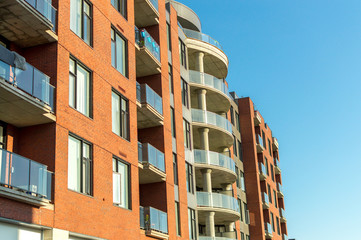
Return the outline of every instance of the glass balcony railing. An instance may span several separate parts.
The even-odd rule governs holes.
[[[159,62],[160,62],[160,48],[158,44],[145,29],[138,29],[136,26],[135,29],[135,40],[139,47],[146,47]]]
[[[230,94],[229,94],[227,85],[226,85],[222,79],[219,79],[211,75],[204,73],[199,72],[197,71],[189,70],[189,74],[190,82],[193,83],[204,85],[209,87],[214,88],[222,92],[230,98]]]
[[[24,71],[14,67],[0,60],[0,78],[4,79],[7,82],[36,98],[42,102],[50,106],[53,112],[54,106],[54,96],[55,88],[49,83],[50,79],[49,77],[32,66],[26,62],[26,70]]]
[[[277,188],[278,192],[283,193],[282,186],[280,183],[277,183]]]
[[[138,142],[138,162],[147,162],[160,170],[164,172],[165,172],[165,162],[164,153],[163,153],[148,143],[143,143],[143,144]],[[143,156],[143,152],[147,152],[146,157]]]
[[[229,209],[234,211],[239,212],[239,206],[237,201],[234,197],[222,194],[217,193],[201,192],[197,192],[197,205],[200,206],[208,207],[219,208]]]
[[[216,126],[217,127],[219,127],[229,132],[230,133],[232,133],[232,124],[224,117],[215,113],[202,110],[198,109],[192,109],[192,120],[193,122],[197,122],[204,123]]]
[[[215,237],[203,236],[199,236],[199,238],[197,239],[202,240],[233,240],[237,238],[220,237]]]
[[[285,211],[283,208],[279,208],[279,213],[281,218],[285,218],[286,217],[285,212]]]
[[[264,148],[264,145],[262,137],[258,134],[256,134],[256,143],[259,144]]]
[[[183,31],[187,37],[188,38],[192,38],[197,39],[210,44],[222,50],[223,52],[223,49],[220,43],[216,40],[211,37],[210,36],[203,33],[188,29],[183,28]]]
[[[55,33],[56,23],[56,19],[57,11],[52,5],[52,1],[50,0],[25,0],[26,2],[34,8],[48,20],[53,24],[53,30]]]
[[[150,0],[151,3],[156,10],[158,10],[158,0]]]
[[[274,158],[274,162],[275,166],[277,166],[278,168],[282,167],[280,165],[280,162],[278,158]]]
[[[235,167],[235,162],[229,157],[220,153],[209,151],[194,149],[193,154],[194,152],[194,159],[195,163],[212,165],[221,167],[226,168],[234,172],[236,172]]]
[[[26,158],[14,153],[7,151],[3,149],[0,149],[0,184],[5,187],[21,191],[42,198],[51,199],[51,189],[52,173],[47,170],[47,166],[36,162]]]
[[[150,105],[157,111],[161,114],[163,115],[163,111],[162,98],[151,88],[146,84],[141,84],[137,83],[137,100],[141,102],[142,103],[146,103]]]
[[[163,233],[168,234],[168,228],[167,213],[151,207],[144,207],[140,206],[140,227],[146,230],[154,230]]]
[[[260,162],[259,163],[259,168],[260,174],[262,174],[267,175],[266,168],[264,164]]]
[[[272,228],[270,223],[265,222],[265,233],[271,235],[272,235]]]
[[[269,198],[267,193],[263,192],[262,193],[262,199],[263,203],[268,204],[269,204]]]

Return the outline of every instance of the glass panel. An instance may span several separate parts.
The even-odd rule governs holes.
[[[68,157],[68,188],[75,191],[80,191],[80,168],[81,158],[80,160],[81,154],[81,145],[80,141],[70,136],[69,136]]]
[[[112,131],[118,135],[120,135],[120,97],[116,93],[112,92]]]
[[[120,36],[116,34],[116,67],[118,71],[124,75],[126,75],[126,71],[125,73],[126,67],[126,57],[125,46],[125,42]]]
[[[26,68],[28,68],[24,71],[19,69],[15,69],[16,77],[16,85],[21,89],[30,94],[33,94],[33,83],[32,78],[33,80],[33,75],[34,69],[30,64],[26,63]]]
[[[207,35],[203,33],[195,31],[188,29],[183,29],[184,32],[187,37],[197,39],[211,44],[222,50],[224,50],[223,49],[219,42]]]
[[[121,174],[113,172],[113,202],[117,204],[121,204],[121,194],[120,190],[121,186]]]
[[[70,29],[74,32],[80,37],[81,37],[81,19],[82,11],[81,7],[82,3],[82,0],[71,0],[70,3]]]
[[[46,193],[47,185],[47,167],[44,165],[32,161],[30,165],[30,192],[36,193],[41,195],[46,196],[47,192]]]
[[[145,29],[135,29],[136,33],[137,34],[139,30],[139,41],[138,45],[141,47],[146,47],[159,62],[160,60],[160,48],[158,44]]]
[[[90,85],[90,73],[78,64],[77,69],[77,85],[76,89],[77,99],[76,109],[85,115],[89,116],[89,111]]]
[[[35,190],[37,189],[30,189],[29,182],[30,167],[30,163],[29,159],[27,159],[18,155],[13,154],[11,164],[10,185],[17,188],[29,191]]]
[[[125,164],[118,161],[118,172],[120,175],[120,206],[126,208],[128,208],[128,198],[129,194],[128,179],[129,178],[128,171],[128,165]]]

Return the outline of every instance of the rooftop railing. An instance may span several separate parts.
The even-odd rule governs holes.
[[[191,110],[192,114],[192,120],[193,122],[197,122],[204,123],[216,126],[225,130],[229,132],[230,133],[232,133],[232,124],[224,117],[215,113],[206,111],[204,110],[197,109],[193,109]]]
[[[52,173],[47,170],[47,166],[34,161],[14,153],[7,151],[3,149],[0,149],[0,184],[5,187],[21,191],[31,195],[34,195],[40,198],[45,198],[51,200],[51,189]]]
[[[26,2],[34,8],[40,13],[48,20],[53,24],[53,30],[55,33],[56,29],[56,19],[57,11],[52,5],[52,1],[50,0],[25,0]]]
[[[234,172],[236,171],[235,168],[235,162],[229,157],[220,153],[209,151],[194,149],[193,154],[194,152],[194,159],[195,163],[212,165],[221,167],[226,168]]]
[[[239,206],[237,201],[234,197],[222,194],[217,193],[203,192],[197,192],[197,205],[200,206],[229,209],[234,211],[239,212]]]
[[[162,115],[163,115],[163,111],[162,98],[151,88],[146,84],[139,84],[137,81],[137,100],[142,103],[146,103],[150,105],[157,111]],[[143,91],[142,89],[143,87]]]
[[[140,227],[146,230],[154,230],[163,233],[168,234],[168,228],[167,213],[151,207],[144,207],[140,206]]]
[[[138,161],[141,162],[147,162],[160,170],[164,172],[165,172],[165,162],[164,153],[163,153],[148,143],[143,143],[143,144],[138,142]],[[143,154],[144,152],[148,154],[145,155],[148,157],[144,157]]]
[[[189,74],[190,82],[193,83],[204,85],[209,87],[214,88],[220,91],[226,95],[230,98],[231,97],[228,91],[228,87],[227,86],[222,79],[219,79],[211,75],[192,70],[189,70]]]
[[[187,37],[188,38],[192,38],[200,40],[204,42],[206,42],[222,50],[223,52],[223,49],[220,43],[216,40],[211,37],[210,36],[203,33],[188,29],[183,28],[183,31]]]
[[[146,47],[159,62],[160,62],[160,48],[158,44],[145,29],[138,29],[136,26],[135,29],[135,35],[136,43],[137,43],[139,47]]]

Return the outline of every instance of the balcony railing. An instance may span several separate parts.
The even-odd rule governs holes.
[[[168,234],[168,228],[167,213],[151,207],[144,207],[140,206],[140,227],[146,230],[154,230],[163,233]]]
[[[154,8],[158,10],[158,0],[149,0],[153,6]]]
[[[207,86],[214,88],[220,91],[226,95],[230,98],[230,94],[229,94],[227,85],[226,85],[222,79],[219,79],[211,75],[204,73],[199,72],[197,71],[189,70],[189,74],[190,82]]]
[[[148,143],[143,143],[143,144],[138,142],[138,161],[142,163],[143,162],[147,162],[160,170],[164,172],[165,172],[165,162],[164,153],[163,153]],[[146,152],[148,157],[143,157],[143,152]]]
[[[229,209],[234,211],[239,212],[239,206],[237,200],[233,197],[226,195],[217,193],[203,192],[197,192],[197,205],[200,206],[208,207],[219,208]]]
[[[267,193],[263,192],[262,193],[262,199],[263,203],[268,205],[269,203],[269,198]]]
[[[265,233],[268,235],[272,235],[272,228],[270,223],[265,222]]]
[[[274,158],[274,162],[275,166],[279,167],[280,169],[281,165],[280,167],[280,162],[278,158]]]
[[[145,29],[138,29],[136,26],[135,29],[135,40],[139,47],[146,47],[159,62],[160,62],[160,48],[158,44]]]
[[[137,82],[137,100],[142,103],[146,103],[150,105],[157,111],[162,115],[163,115],[163,111],[162,98],[151,88],[146,84],[142,84],[142,85]],[[142,92],[142,87],[144,87],[144,89]],[[141,93],[145,93],[144,95]]]
[[[0,184],[5,187],[21,191],[34,196],[34,195],[40,198],[45,198],[51,200],[51,185],[52,173],[47,170],[47,166],[36,162],[26,158],[14,153],[7,151],[3,149],[0,149]]]
[[[203,236],[199,236],[199,238],[197,239],[202,240],[233,240],[236,238],[221,237],[215,237]]]
[[[220,153],[209,151],[194,149],[193,154],[194,152],[194,159],[195,163],[212,165],[221,167],[226,168],[234,172],[235,172],[235,162],[229,157]]]
[[[232,133],[232,124],[224,117],[215,113],[202,110],[198,109],[192,109],[192,120],[193,122],[197,122],[209,124],[223,129],[230,133]]]
[[[283,208],[279,208],[279,211],[280,217],[285,219],[286,218],[285,211]]]
[[[258,134],[256,134],[256,143],[260,145],[264,148],[264,145],[262,137]]]
[[[277,183],[277,188],[278,192],[283,193],[282,185],[279,183]]]
[[[259,163],[259,168],[260,174],[262,174],[266,176],[267,176],[266,168],[264,164],[260,162]]]
[[[52,1],[50,0],[25,0],[26,2],[34,8],[47,19],[53,24],[53,30],[55,33],[56,27],[56,19],[57,11],[52,5]]]
[[[49,77],[32,66],[26,62],[26,70],[24,71],[14,67],[0,60],[0,77],[10,84],[18,88],[36,98],[42,102],[50,106],[53,112],[54,106],[54,96],[55,88],[49,83],[50,79]]]
[[[210,44],[222,50],[224,50],[223,49],[220,43],[208,35],[207,35],[203,33],[188,29],[183,28],[183,31],[187,37],[188,38],[192,38],[197,39]]]

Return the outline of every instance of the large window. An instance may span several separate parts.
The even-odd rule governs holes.
[[[188,163],[186,163],[186,179],[187,191],[190,193],[194,194],[194,188],[193,173],[193,169],[192,165],[191,165]]]
[[[238,156],[237,149],[237,140],[235,136],[233,136],[234,140],[233,147],[234,155],[237,156]]]
[[[275,214],[271,213],[271,223],[273,232],[275,232],[275,226],[274,219],[274,215]]]
[[[243,155],[242,144],[239,140],[238,142],[238,148],[239,154],[239,158],[243,163]]]
[[[269,167],[267,158],[265,158],[265,163],[266,173],[269,177]]]
[[[176,225],[176,230],[177,236],[181,236],[181,226],[180,222],[181,224],[180,217],[180,207],[179,202],[176,201],[175,204],[175,209]]]
[[[71,0],[70,3],[70,29],[86,42],[87,44],[92,45],[92,5],[89,1],[85,0]]]
[[[177,185],[178,185],[178,171],[177,160],[177,156],[174,152],[173,154],[173,166],[174,180],[174,184]]]
[[[272,181],[275,181],[274,170],[274,166],[271,164],[270,163],[270,167],[271,173]]]
[[[235,167],[236,175],[236,185],[239,189],[240,186],[239,175],[239,170],[237,166]]]
[[[277,216],[276,218],[277,232],[280,236],[280,226],[279,219]]]
[[[181,65],[185,67],[187,70],[187,64],[186,51],[186,47],[184,43],[183,43],[181,39],[179,39],[179,45],[180,57],[180,61]]]
[[[130,181],[129,183],[130,176],[129,169],[129,165],[123,161],[117,158],[113,157],[113,203],[121,207],[125,208],[130,209]]]
[[[182,103],[185,107],[189,108],[189,87],[187,83],[184,79],[181,79],[181,84],[182,84],[181,88],[182,98]]]
[[[6,128],[5,124],[3,124],[0,120],[0,149],[6,149]]]
[[[91,100],[92,96],[91,87],[91,73],[89,69],[88,69],[78,61],[76,59],[70,58],[69,63],[69,105],[88,117],[92,117],[91,108]]]
[[[272,148],[270,139],[268,139],[268,143],[269,151],[270,156],[272,157]]]
[[[263,130],[262,133],[263,146],[266,150],[267,146],[266,141],[265,138],[266,140],[265,135],[264,131]]]
[[[243,210],[242,206],[242,202],[239,198],[238,200],[237,198],[239,207],[240,215],[240,221],[243,221],[243,211],[242,208]]]
[[[236,120],[235,118],[236,122],[235,120],[236,124],[236,127],[239,132],[240,132],[240,122],[239,115],[236,111],[235,114],[235,116]]]
[[[111,30],[111,50],[112,66],[117,69],[120,73],[126,77],[128,77],[128,51],[127,40],[117,31],[113,28]]]
[[[174,92],[174,87],[173,74],[173,70],[172,65],[169,64],[168,66],[169,78],[169,89],[171,94],[175,93]]]
[[[77,137],[74,135],[69,135],[68,142],[68,188],[75,191],[89,195],[92,195],[92,148],[91,144],[82,139]]]
[[[244,204],[244,209],[245,223],[249,224],[250,221],[248,211],[248,207],[246,203],[244,202],[243,206]]]
[[[175,138],[176,136],[175,120],[175,113],[173,108],[172,107],[170,108],[171,112],[171,127],[172,137]]]
[[[269,201],[271,204],[273,200],[272,199],[272,194],[271,189],[269,184],[267,184],[268,193]]]
[[[196,221],[195,210],[194,210],[190,208],[188,208],[188,217],[189,223],[188,221],[189,229],[189,239],[191,240],[196,239]]]
[[[116,134],[128,140],[129,140],[129,104],[127,99],[120,94],[116,92],[112,91],[112,131]]]
[[[111,0],[112,7],[113,5],[117,10],[117,11],[121,13],[121,15],[125,18],[127,18],[127,0]]]
[[[244,174],[241,170],[240,174],[241,188],[243,191],[246,191],[245,182]]]
[[[191,133],[190,126],[189,122],[184,119],[183,118],[183,122],[184,138],[184,144],[187,149],[191,149]]]

